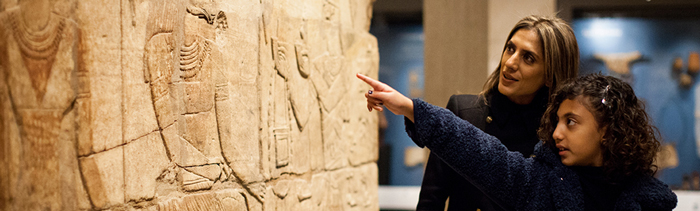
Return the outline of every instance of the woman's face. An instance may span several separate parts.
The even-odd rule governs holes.
[[[602,166],[603,160],[601,144],[602,139],[605,133],[606,129],[600,128],[592,113],[581,103],[585,99],[580,96],[571,100],[567,99],[562,102],[557,112],[558,122],[555,130],[552,135],[558,149],[562,164],[568,166]]]
[[[505,49],[502,55],[500,66],[501,66],[498,88],[498,91],[503,94],[516,104],[529,104],[533,99],[539,89],[545,85],[544,57],[540,39],[536,31],[527,29],[520,29],[507,41]]]

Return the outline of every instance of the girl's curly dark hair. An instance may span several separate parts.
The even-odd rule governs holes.
[[[567,99],[572,100],[581,95],[586,102],[580,102],[593,114],[600,128],[608,127],[601,143],[601,148],[603,152],[603,168],[608,178],[614,181],[620,181],[635,175],[653,175],[658,168],[653,162],[657,153],[660,149],[660,143],[657,139],[658,129],[649,123],[649,119],[644,105],[636,96],[631,86],[616,78],[599,74],[592,74],[571,80],[557,90],[550,98],[549,105],[542,118],[538,134],[545,144],[557,152],[556,143],[552,135],[558,123],[557,112],[562,102]]]

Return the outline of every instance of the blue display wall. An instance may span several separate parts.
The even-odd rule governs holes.
[[[659,130],[670,159],[661,160],[667,166],[658,172],[658,177],[675,189],[697,189],[691,184],[694,176],[697,180],[700,169],[700,111],[700,87],[698,81],[700,77],[690,74],[691,83],[685,87],[681,86],[681,75],[688,72],[688,63],[691,52],[700,52],[700,20],[675,20],[631,18],[582,18],[573,20],[572,25],[578,40],[581,56],[581,74],[600,73],[616,76],[630,83],[638,96],[646,103],[647,112]],[[681,68],[674,71],[673,64],[678,59],[683,62]],[[625,69],[626,64],[629,74],[620,73],[619,69]],[[616,67],[606,66],[606,62],[617,63]],[[638,57],[633,56],[638,51]],[[605,61],[604,57],[612,60]]]
[[[422,25],[405,24],[395,25],[373,26],[369,32],[377,37],[380,57],[379,80],[391,86],[406,96],[422,98],[423,82],[423,46],[424,40]],[[423,173],[423,165],[409,166],[404,165],[404,152],[407,147],[417,147],[406,134],[404,127],[404,121],[403,116],[394,115],[390,112],[385,110],[383,113],[386,117],[388,123],[384,135],[384,142],[390,149],[388,166],[379,166],[389,168],[389,178],[388,185],[413,186],[421,184]]]

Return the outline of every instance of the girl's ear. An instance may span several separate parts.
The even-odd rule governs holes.
[[[610,137],[606,137],[607,132],[607,128],[609,127],[605,126],[601,128],[599,128],[598,133],[599,131],[601,143],[603,143],[607,140],[609,140],[608,138]]]

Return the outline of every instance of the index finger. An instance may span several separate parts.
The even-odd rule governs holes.
[[[357,73],[356,76],[363,81],[369,85],[373,87],[374,90],[380,91],[384,90],[387,85],[377,80],[371,78],[359,73]]]

